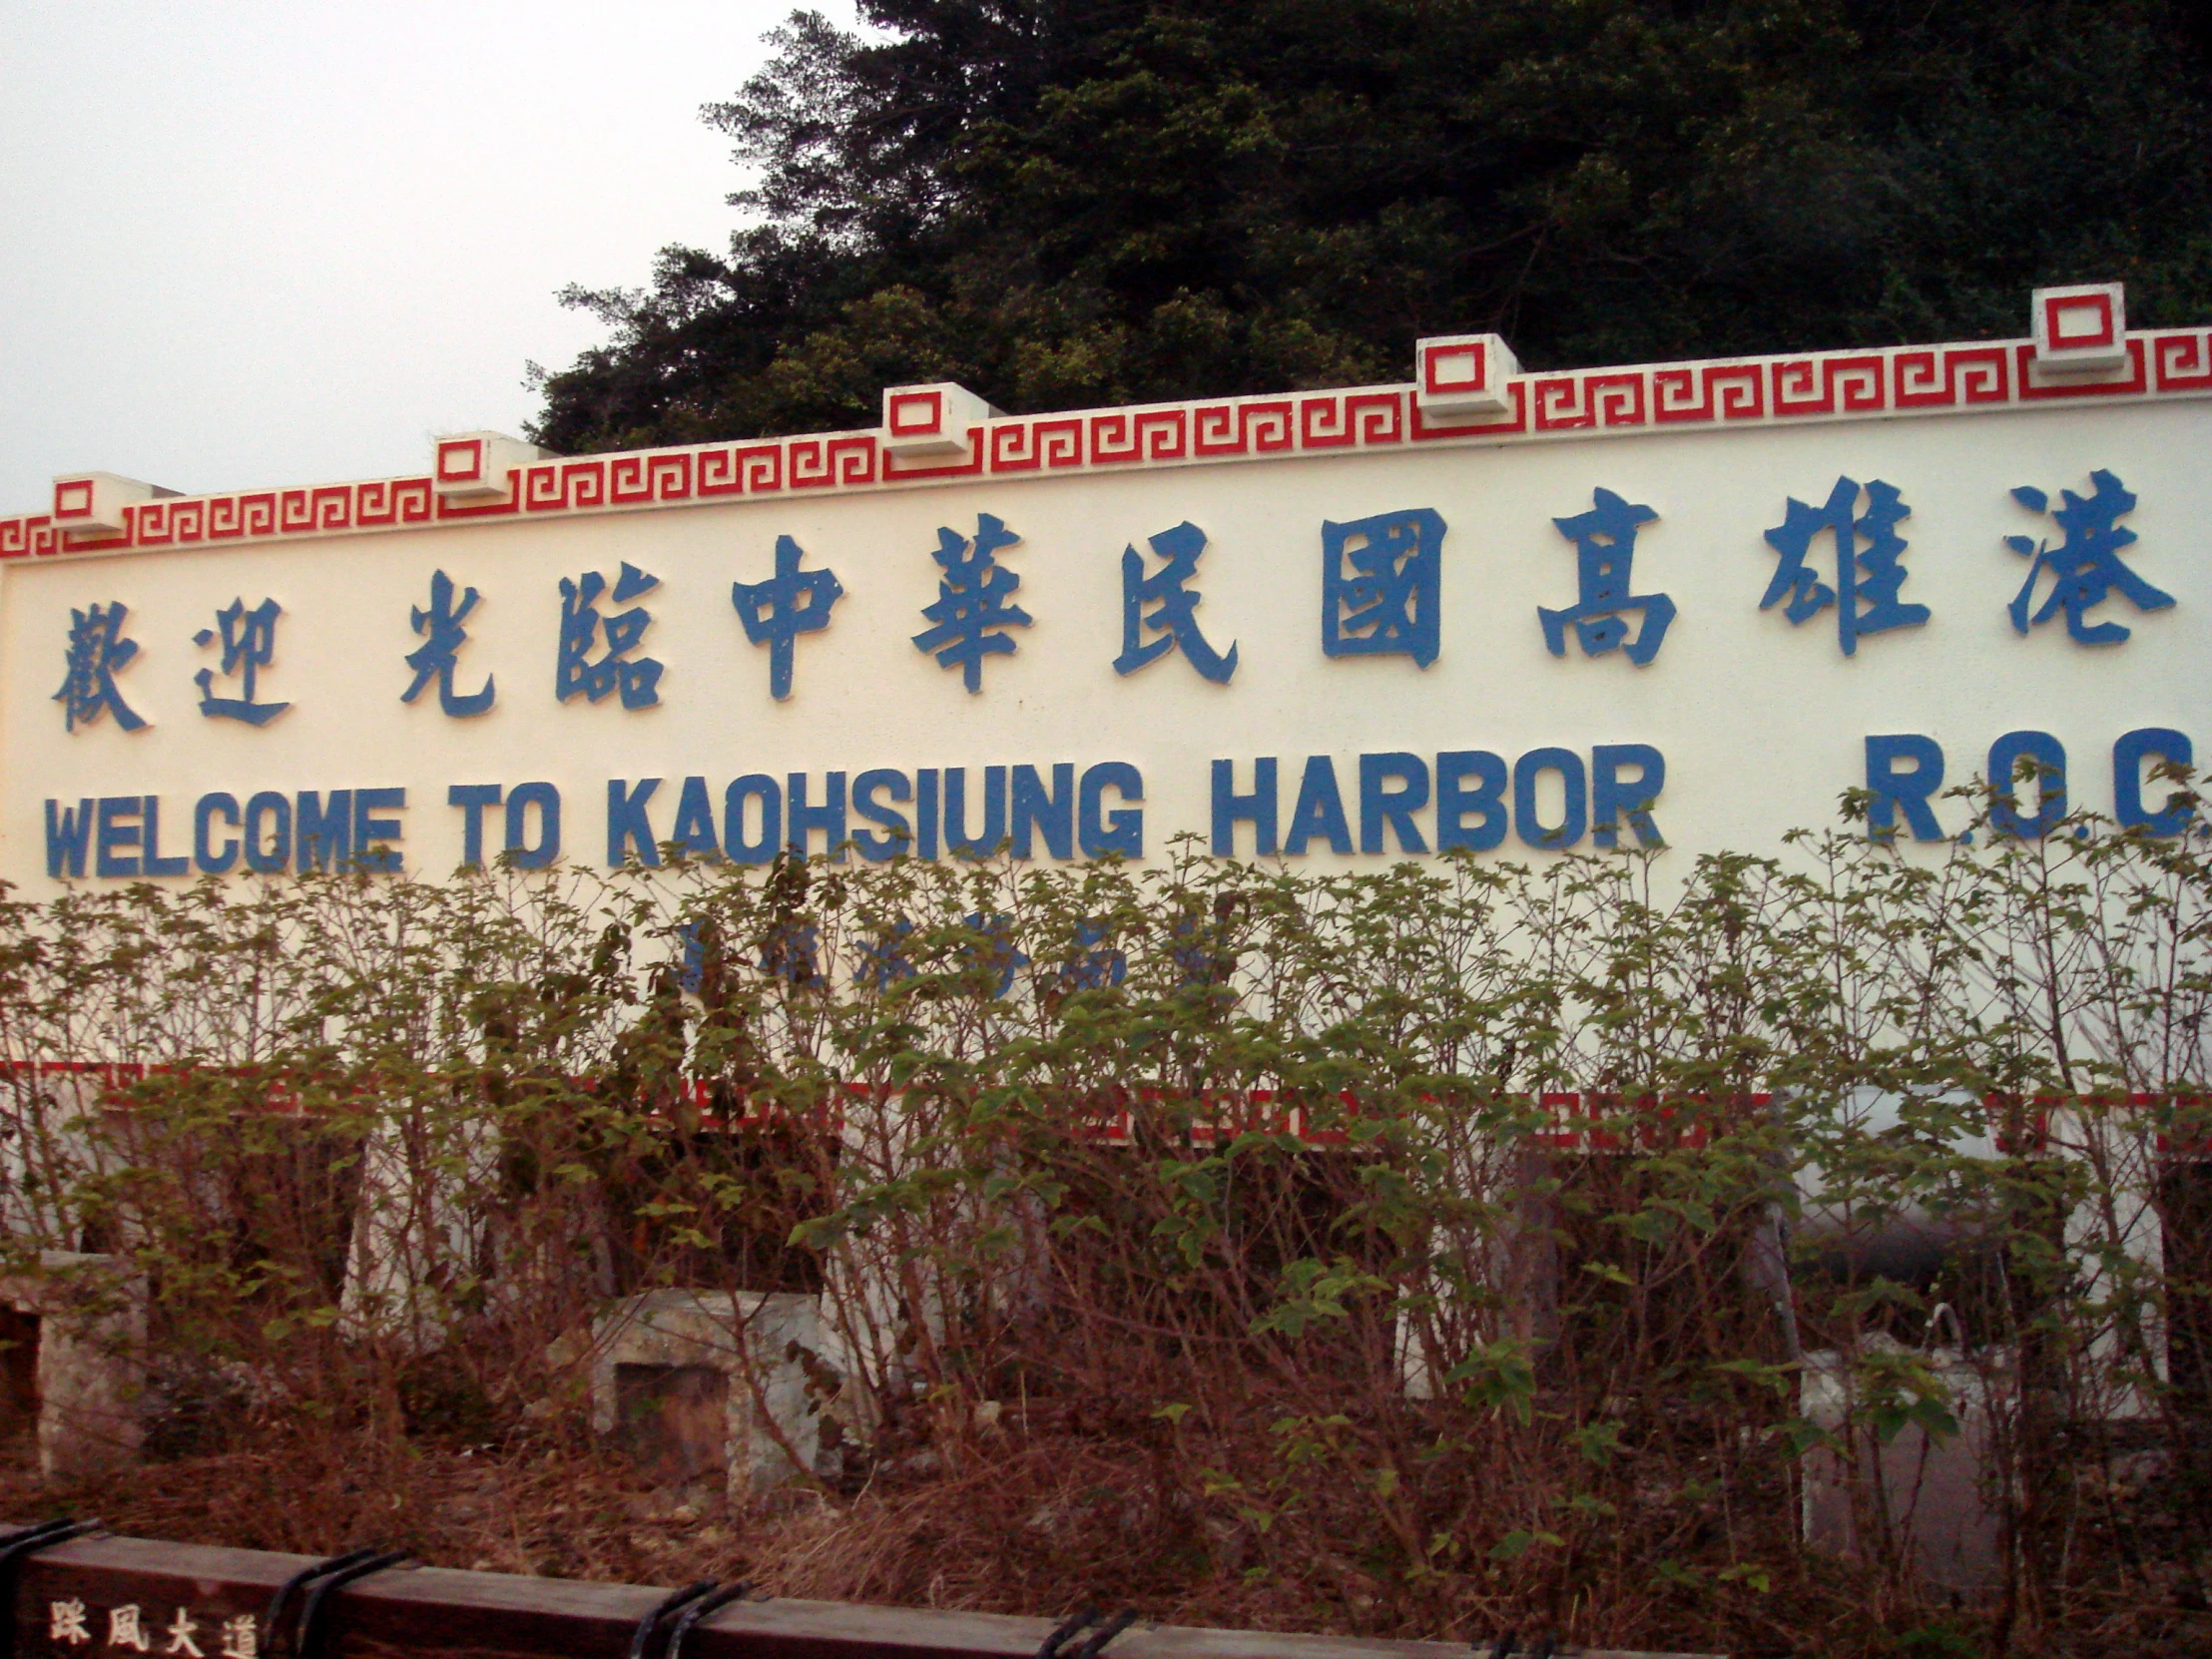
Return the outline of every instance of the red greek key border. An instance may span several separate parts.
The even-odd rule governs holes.
[[[1987,412],[2087,399],[2111,403],[2212,396],[2212,328],[2131,333],[2129,373],[2111,380],[2035,382],[2031,341],[1913,346],[1526,374],[1510,382],[1511,414],[1448,424],[1425,419],[1406,384],[1000,418],[967,431],[967,460],[916,462],[883,453],[876,431],[817,434],[549,460],[510,471],[506,500],[460,503],[439,498],[429,475],[277,490],[152,500],[125,507],[121,534],[65,531],[47,513],[0,519],[0,559],[163,549],[320,537],[476,521],[645,510],[809,492],[834,494],[933,485],[965,478],[1014,477],[1373,452],[1416,443],[1507,444],[1691,429],[1745,430],[1822,421]]]

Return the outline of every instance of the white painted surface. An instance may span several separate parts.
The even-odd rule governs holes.
[[[1840,793],[1862,783],[1868,733],[1927,733],[1944,746],[1951,783],[1981,771],[1991,740],[2017,728],[2051,732],[2067,747],[2075,802],[2110,812],[2112,740],[2135,727],[2176,727],[2206,746],[2212,612],[2212,406],[2181,400],[1468,448],[1432,448],[1025,479],[200,549],[8,561],[0,567],[0,773],[7,799],[0,871],[45,891],[44,800],[160,794],[164,852],[189,844],[191,803],[204,792],[405,787],[405,867],[437,874],[460,857],[461,813],[445,804],[448,784],[554,781],[564,794],[566,856],[604,860],[606,780],[663,777],[653,823],[668,835],[682,779],[703,775],[716,801],[737,775],[968,766],[972,816],[984,765],[1131,762],[1145,775],[1145,851],[1209,828],[1209,762],[1231,757],[1244,792],[1255,756],[1279,757],[1286,831],[1306,756],[1333,754],[1357,837],[1359,754],[1487,749],[1510,760],[1541,745],[1653,744],[1668,762],[1656,821],[1678,848],[1772,850],[1786,829],[1831,823]],[[1761,532],[1782,522],[1786,496],[1820,503],[1840,474],[1895,483],[1909,505],[1906,599],[1933,608],[1928,626],[1866,637],[1855,660],[1841,655],[1833,610],[1797,628],[1758,604],[1777,563]],[[1441,654],[1425,673],[1405,658],[1327,659],[1320,646],[1322,523],[1418,506],[1444,518]],[[2009,498],[2014,485],[2083,491],[2101,466],[2140,496],[2124,561],[2179,603],[2146,615],[2115,594],[2096,614],[2133,630],[2123,646],[2085,649],[2055,619],[2019,638],[2004,613],[2028,565],[2001,537],[2057,533]],[[1636,546],[1633,591],[1672,595],[1680,614],[1653,664],[1547,654],[1535,611],[1575,601],[1575,553],[1550,520],[1588,509],[1596,485],[1658,510]],[[658,709],[554,701],[560,579],[629,562],[661,578],[641,654],[666,664]],[[936,528],[973,535],[979,511],[997,514],[1024,539],[1001,559],[1021,576],[1016,656],[987,661],[980,696],[909,643],[937,595]],[[1208,532],[1199,618],[1217,650],[1241,649],[1233,684],[1206,684],[1178,654],[1120,678],[1122,548],[1188,518]],[[800,638],[793,698],[769,698],[767,649],[747,644],[729,596],[733,580],[763,581],[786,533],[845,587],[829,631]],[[192,642],[223,604],[267,597],[285,609],[260,696],[294,706],[263,730],[201,716],[193,675],[219,655]],[[149,728],[64,730],[60,686],[70,608],[121,600],[140,651],[118,682]],[[465,693],[497,675],[497,708],[476,720],[447,719],[430,693],[403,707],[410,620],[437,569],[481,591],[456,685]],[[1513,835],[1492,857],[1540,857]]]

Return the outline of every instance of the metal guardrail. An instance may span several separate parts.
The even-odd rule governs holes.
[[[1370,1640],[1154,1625],[1095,1611],[1082,1621],[748,1596],[743,1587],[698,1583],[683,1591],[426,1567],[367,1549],[328,1559],[113,1536],[50,1522],[42,1529],[0,1525],[0,1583],[13,1611],[0,1659],[409,1659],[440,1654],[473,1659],[1713,1659],[1528,1645]]]

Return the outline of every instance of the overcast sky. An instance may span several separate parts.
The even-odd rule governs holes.
[[[728,98],[767,54],[759,38],[792,10],[792,0],[0,0],[0,516],[46,509],[55,472],[103,469],[189,492],[384,475],[426,467],[431,434],[489,427],[517,433],[535,403],[522,384],[527,359],[559,367],[600,336],[595,321],[554,301],[562,284],[642,285],[658,248],[676,241],[722,249],[737,218],[723,198],[742,182],[725,138],[698,121],[701,104]],[[849,0],[828,0],[819,8],[849,22]]]

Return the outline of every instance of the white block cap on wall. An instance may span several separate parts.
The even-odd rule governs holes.
[[[2112,282],[2036,288],[2031,297],[2031,322],[2034,345],[2034,365],[2039,377],[2064,378],[2092,376],[2128,367],[2124,283]]]
[[[51,517],[58,530],[116,535],[127,529],[124,508],[147,500],[177,496],[177,491],[106,472],[81,472],[54,477]]]
[[[969,432],[1000,413],[979,396],[952,382],[884,388],[880,447],[888,455],[911,458],[953,458],[965,461],[969,455]]]
[[[1511,406],[1507,382],[1521,372],[1517,359],[1502,337],[1493,333],[1427,337],[1415,341],[1415,398],[1423,417],[1445,422],[1508,413]]]
[[[507,497],[510,471],[551,457],[553,452],[493,430],[436,436],[433,441],[433,485],[440,498],[457,503],[480,502]]]

